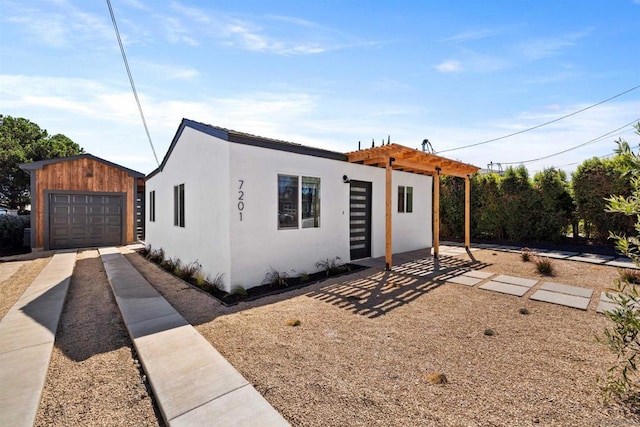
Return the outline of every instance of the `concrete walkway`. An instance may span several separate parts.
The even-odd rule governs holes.
[[[637,269],[638,267],[628,258],[620,256],[614,256],[581,252],[576,252],[556,250],[539,249],[532,247],[531,252],[540,256],[556,259],[561,259],[595,264],[599,264],[624,268]],[[480,243],[471,243],[471,250],[476,249],[487,249],[506,252],[516,253],[520,253],[523,247],[522,246],[504,245]],[[461,243],[447,241],[441,243],[441,254],[443,251],[442,246],[447,254],[454,254],[460,251]]]
[[[158,405],[167,424],[173,426],[210,425],[231,426],[286,426],[287,422],[224,357],[181,316],[140,274],[116,248],[106,248],[99,251],[119,309],[154,393]]]
[[[55,254],[50,261],[0,322],[0,426],[33,426],[37,413],[48,369],[57,329],[76,259],[76,252]]]

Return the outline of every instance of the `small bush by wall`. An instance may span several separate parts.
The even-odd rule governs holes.
[[[22,216],[0,215],[0,249],[20,248],[23,244],[24,229],[30,227],[30,216],[26,215]]]

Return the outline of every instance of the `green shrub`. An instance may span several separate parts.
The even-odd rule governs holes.
[[[320,261],[316,263],[316,267],[325,270],[327,276],[339,274],[345,272],[350,271],[350,266],[341,262],[341,257],[336,257],[332,259],[328,258],[325,260]]]
[[[30,227],[30,216],[26,215],[22,216],[0,215],[0,248],[4,249],[15,248],[19,248],[23,246],[24,233],[24,229]]]
[[[287,287],[288,285],[289,274],[286,272],[279,272],[272,268],[266,274],[264,279],[262,283],[267,284],[273,287],[279,288],[283,287]]]
[[[554,267],[553,263],[550,258],[542,257],[536,257],[534,262],[536,267],[536,271],[540,274],[546,276],[554,276]]]
[[[619,293],[607,295],[615,305],[615,309],[606,312],[606,316],[610,319],[613,325],[605,330],[603,339],[598,340],[606,346],[616,355],[617,361],[609,370],[602,390],[606,399],[614,399],[630,406],[632,410],[636,412],[640,411],[640,377],[638,369],[638,361],[640,357],[640,294],[637,287],[617,280],[616,287]],[[630,196],[620,195],[607,198],[607,212],[625,215],[635,221],[635,234],[630,236],[610,232],[610,236],[615,240],[618,251],[632,259],[636,265],[640,267],[640,154],[632,153],[627,142],[619,140],[617,152],[620,162],[624,168],[624,175],[631,181],[632,189]],[[640,121],[636,126],[636,134],[640,135]]]
[[[523,248],[522,247],[520,256],[522,261],[524,262],[528,262],[531,260],[532,254],[530,249],[528,248]]]

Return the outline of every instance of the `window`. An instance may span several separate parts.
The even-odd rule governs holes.
[[[298,228],[298,176],[282,175],[278,175],[278,225],[279,229]]]
[[[278,175],[278,229],[316,228],[320,227],[320,178],[310,177],[301,177],[293,175]]]
[[[155,222],[155,191],[151,191],[149,194],[149,218],[150,222]]]
[[[184,184],[179,184],[181,185],[174,186],[174,226],[185,227],[185,221],[184,217],[185,213],[184,200]]]
[[[320,178],[306,177],[302,177],[302,228],[318,228],[320,225]]]
[[[398,186],[398,212],[403,213],[405,212],[410,214],[413,210],[413,187],[409,186]]]

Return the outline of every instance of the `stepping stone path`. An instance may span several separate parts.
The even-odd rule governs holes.
[[[583,310],[587,310],[593,290],[585,288],[547,282],[529,298],[533,300],[547,302]]]
[[[537,282],[537,280],[520,278],[518,277],[503,275],[499,275],[483,285],[480,286],[480,289],[488,290],[501,293],[518,296],[522,296],[530,290]]]
[[[612,299],[607,296],[607,292],[601,292],[600,299],[597,307],[596,312],[604,314],[604,313],[608,311],[612,311],[617,305],[613,303]]]
[[[491,273],[472,270],[464,273],[460,275],[451,277],[445,280],[447,282],[461,284],[467,286],[473,286],[494,275]]]

